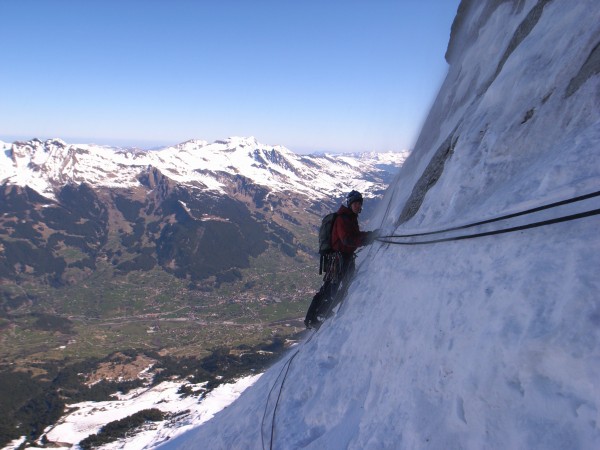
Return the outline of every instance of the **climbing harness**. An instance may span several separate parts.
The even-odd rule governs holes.
[[[356,269],[354,261],[357,255],[345,256],[338,252],[331,255],[329,268],[324,278],[324,282],[329,284],[329,290],[327,293],[327,298],[323,300],[322,306],[326,306],[325,310],[319,311],[321,316],[328,318],[336,306],[342,303],[346,295]],[[345,261],[344,258],[353,258],[349,261]],[[333,293],[331,292],[333,288]]]

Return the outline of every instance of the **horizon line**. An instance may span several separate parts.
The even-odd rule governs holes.
[[[24,135],[18,135],[0,134],[0,141],[11,144],[19,142],[27,142],[35,140],[44,142],[58,139],[68,144],[73,145],[78,144],[104,146],[108,147],[148,151],[158,150],[179,145],[191,141],[204,141],[210,144],[225,140],[237,138],[244,139],[254,138],[259,144],[271,146],[282,146],[295,153],[300,154],[322,154],[329,153],[342,154],[365,153],[398,153],[409,152],[411,149],[390,150],[378,150],[374,149],[368,150],[354,150],[318,149],[304,147],[297,150],[295,150],[284,144],[276,144],[264,143],[253,135],[247,136],[239,136],[235,135],[211,140],[199,138],[192,138],[186,139],[173,143],[164,139],[152,139],[108,138],[98,138],[64,137],[54,136],[52,137],[40,136],[27,137]]]

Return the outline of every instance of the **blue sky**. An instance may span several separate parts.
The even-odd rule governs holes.
[[[316,151],[398,151],[411,147],[448,69],[444,55],[459,0],[258,0],[154,1],[1,0],[0,5],[0,140],[59,137],[67,141],[146,147],[175,144],[192,138],[212,141],[232,136],[255,136],[262,144],[282,145],[301,153]]]

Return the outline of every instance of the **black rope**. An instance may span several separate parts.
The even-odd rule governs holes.
[[[321,329],[319,327],[314,329],[314,333],[312,333],[308,339],[301,344],[302,345],[283,365],[275,381],[268,394],[262,421],[261,424],[261,437],[263,450],[265,449],[264,436],[263,430],[264,426],[264,422],[267,414],[268,406],[271,396],[280,377],[284,373],[280,386],[276,402],[273,411],[271,423],[270,445],[268,449],[272,450],[273,446],[275,429],[275,420],[279,403],[287,376],[294,358],[298,355],[303,346],[307,344],[316,334]],[[352,276],[350,280],[345,280],[342,284],[342,292],[338,291],[335,297],[341,294],[344,294],[335,302],[331,301],[326,313],[326,317],[332,311],[335,306],[343,303],[350,284],[354,276]]]
[[[384,243],[402,245],[419,245],[462,240],[495,235],[519,231],[543,226],[553,224],[565,222],[600,214],[600,209],[596,209],[584,212],[560,217],[524,225],[512,227],[486,232],[476,233],[468,235],[464,235],[453,237],[436,239],[424,241],[406,242],[400,242],[390,239],[396,238],[399,236],[389,236],[378,238],[377,241]]]
[[[261,438],[262,446],[263,450],[265,449],[264,434],[263,430],[268,408],[269,400],[270,402],[271,395],[274,389],[277,384],[277,382],[282,374],[284,369],[289,362],[290,360],[283,364],[282,368],[269,392],[265,406],[265,411],[264,409],[263,417],[261,423]],[[271,444],[272,442],[272,432],[271,434]],[[274,416],[273,419],[274,421]]]
[[[299,353],[302,347],[300,347],[283,365],[275,381],[268,394],[262,421],[261,424],[261,437],[263,450],[265,449],[264,436],[263,432],[265,419],[267,414],[268,406],[271,396],[280,377],[284,373],[280,386],[276,402],[273,411],[271,423],[270,446],[269,445],[270,450],[273,449],[275,426],[275,420],[279,403],[285,382],[293,360]],[[336,305],[342,304],[349,286],[350,281],[346,280],[346,282],[342,284],[343,296],[336,301],[331,300],[325,313],[326,318]],[[306,345],[319,331],[320,327],[317,327],[307,340],[302,343],[302,346]],[[340,295],[340,291],[337,291],[335,298]]]
[[[299,354],[299,349],[289,360],[287,363],[287,368],[284,375],[279,391],[273,412],[273,417],[271,429],[270,442],[270,450],[274,449],[273,448],[274,437],[275,427],[275,419],[279,402],[288,373],[292,362],[294,358]]]
[[[275,406],[273,412],[271,422],[270,444],[268,448],[272,450],[274,437],[276,413],[283,388],[285,382],[293,359],[297,356],[303,346],[309,342],[315,335],[318,330],[315,330],[315,333],[312,333],[308,339],[302,343],[300,348],[298,348],[294,354],[284,363],[275,381],[268,394],[261,424],[261,438],[263,450],[265,450],[264,434],[263,431],[269,403],[273,392],[279,379],[284,372],[285,368],[285,373],[281,382]]]
[[[393,239],[416,237],[437,234],[469,228],[521,216],[599,196],[599,191],[569,199],[560,201],[515,213],[501,216],[465,225],[453,227],[435,231],[411,234],[382,236],[375,239],[379,242],[398,245],[419,245],[462,240],[513,232],[589,217],[600,214],[600,208],[584,212],[518,226],[500,229],[491,231],[453,237],[411,242],[399,242]],[[264,435],[263,429],[271,396],[281,375],[283,375],[275,405],[273,411],[271,423],[270,444],[269,449],[273,449],[276,415],[285,382],[293,360],[299,353],[302,347],[300,347],[283,365],[268,394],[261,425],[261,438],[263,450],[265,448]],[[343,297],[337,302],[331,302],[327,312],[331,311],[336,305],[343,302]],[[308,343],[318,331],[318,327],[315,331],[302,345]]]
[[[596,191],[591,193],[569,199],[564,200],[545,205],[514,213],[500,216],[493,218],[481,221],[459,226],[434,231],[400,235],[391,235],[380,237],[384,239],[393,238],[406,238],[424,236],[437,234],[469,228],[495,222],[533,213],[556,207],[581,201],[600,196],[600,191]]]
[[[264,426],[270,400],[274,390],[282,374],[283,376],[273,411],[271,422],[270,444],[269,448],[272,450],[273,446],[275,427],[275,420],[279,403],[285,382],[293,360],[298,354],[304,345],[306,345],[316,334],[319,331],[320,327],[314,329],[314,331],[306,341],[302,342],[301,346],[283,365],[275,381],[268,394],[261,424],[261,441],[263,450],[265,449],[264,432]],[[332,311],[333,307],[340,303],[343,298],[339,301],[335,302],[331,298],[326,313],[326,317]],[[347,286],[345,286],[348,282],[346,279],[346,283],[342,283],[344,294],[347,290]],[[337,297],[340,293],[338,290],[335,297]],[[329,270],[332,269],[330,265]]]

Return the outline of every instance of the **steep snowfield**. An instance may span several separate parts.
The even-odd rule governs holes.
[[[242,378],[233,383],[223,383],[207,393],[203,383],[194,386],[181,381],[166,381],[149,388],[140,388],[125,394],[116,394],[114,400],[101,402],[83,402],[69,405],[66,414],[54,425],[47,428],[44,433],[45,439],[52,443],[53,448],[78,448],[77,444],[89,436],[98,433],[104,425],[127,417],[144,409],[156,408],[172,416],[165,421],[148,423],[128,437],[102,446],[103,450],[126,448],[130,450],[137,450],[154,447],[212,418],[215,413],[225,408],[260,377],[259,374]],[[200,401],[197,395],[182,397],[178,390],[184,384],[198,392],[205,392]],[[4,447],[3,450],[19,450],[25,441],[24,437]],[[28,449],[45,448],[28,445]]]
[[[600,264],[599,215],[515,232],[457,241],[415,246],[377,243],[360,253],[358,274],[337,314],[276,364],[227,409],[207,423],[165,444],[165,449],[423,449],[600,449],[600,282],[597,275]],[[386,195],[378,218],[386,234],[429,231],[468,223],[523,210],[600,190],[600,9],[596,0],[493,2],[463,1],[455,21],[448,53],[449,72],[413,152]],[[431,238],[517,226],[600,208],[598,197],[496,223]]]
[[[217,412],[228,406],[245,389],[256,381],[260,375],[243,378],[234,383],[220,385],[212,391],[200,402],[195,395],[182,399],[177,392],[182,383],[175,382],[164,382],[149,389],[139,389],[125,396],[121,396],[117,401],[97,402],[83,402],[69,406],[75,411],[62,419],[62,421],[45,434],[53,442],[76,444],[90,435],[99,431],[102,426],[110,422],[124,418],[138,411],[149,408],[157,408],[166,413],[181,413],[181,411],[188,411],[183,418],[153,424],[130,439],[124,439],[112,444],[104,444],[103,449],[120,448],[139,449],[156,445],[175,435],[179,434],[192,427],[192,424],[199,424],[208,420]]]

